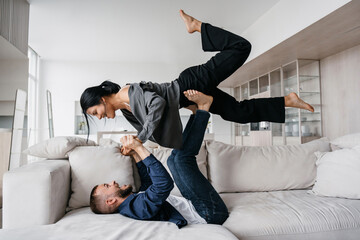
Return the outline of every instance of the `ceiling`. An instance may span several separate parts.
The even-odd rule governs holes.
[[[251,25],[262,15],[278,2],[279,0],[183,0],[139,0],[135,1],[115,0],[29,0],[30,8],[29,45],[44,59],[74,61],[102,61],[123,62],[182,63],[191,61],[202,61],[208,58],[207,54],[201,54],[200,34],[188,34],[179,15],[179,9],[184,9],[184,11],[204,22],[208,22],[236,33],[240,34]]]

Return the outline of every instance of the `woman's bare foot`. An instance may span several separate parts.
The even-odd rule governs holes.
[[[191,110],[193,113],[194,114],[196,114],[197,109],[198,109],[197,105],[193,104],[194,105],[190,105],[184,108]]]
[[[188,91],[184,91],[184,95],[191,101],[196,103],[198,108],[198,109],[202,110],[209,111],[211,105],[213,101],[213,97],[208,95],[206,95],[198,91],[194,90],[186,90]]]
[[[300,99],[296,93],[293,92],[283,98],[285,98],[285,107],[291,107],[304,109],[309,111],[314,112],[314,108],[309,104],[305,102],[301,99]]]
[[[180,15],[184,21],[185,24],[188,32],[190,33],[197,32],[195,31],[201,32],[201,26],[202,22],[196,19],[191,16],[186,14],[183,10],[180,10]]]

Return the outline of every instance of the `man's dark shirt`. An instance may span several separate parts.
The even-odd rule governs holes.
[[[141,185],[140,190],[145,192],[131,194],[118,208],[120,214],[132,218],[140,220],[145,220],[168,221],[175,223],[180,228],[187,225],[187,222],[181,214],[169,203],[166,200],[174,186],[173,180],[172,179],[167,171],[159,161],[151,154],[150,156],[139,162],[137,164],[138,169],[141,180]]]

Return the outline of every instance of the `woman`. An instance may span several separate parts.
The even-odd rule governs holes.
[[[305,109],[314,112],[313,107],[303,101],[294,93],[284,97],[246,100],[239,102],[231,96],[216,87],[244,63],[250,53],[251,44],[245,39],[227,31],[199,21],[180,10],[180,14],[185,23],[188,33],[201,32],[202,46],[204,51],[220,51],[207,62],[201,65],[188,68],[180,74],[179,78],[169,83],[158,84],[150,82],[132,83],[121,88],[118,84],[108,81],[104,82],[98,86],[87,88],[81,96],[80,103],[88,125],[88,115],[96,116],[100,119],[104,117],[114,118],[116,110],[120,109],[125,117],[138,131],[138,138],[143,142],[149,139],[165,147],[180,149],[182,144],[182,126],[178,109],[184,107],[191,109],[195,103],[190,101],[185,96],[199,96],[204,93],[213,97],[213,101],[209,111],[214,114],[218,114],[225,120],[242,123],[266,121],[282,123],[285,121],[285,107],[293,107]]]

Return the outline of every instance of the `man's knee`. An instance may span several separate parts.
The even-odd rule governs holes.
[[[175,169],[174,164],[174,159],[177,154],[179,150],[174,149],[171,153],[167,160],[167,166],[169,167],[170,171],[174,171],[172,170]]]

